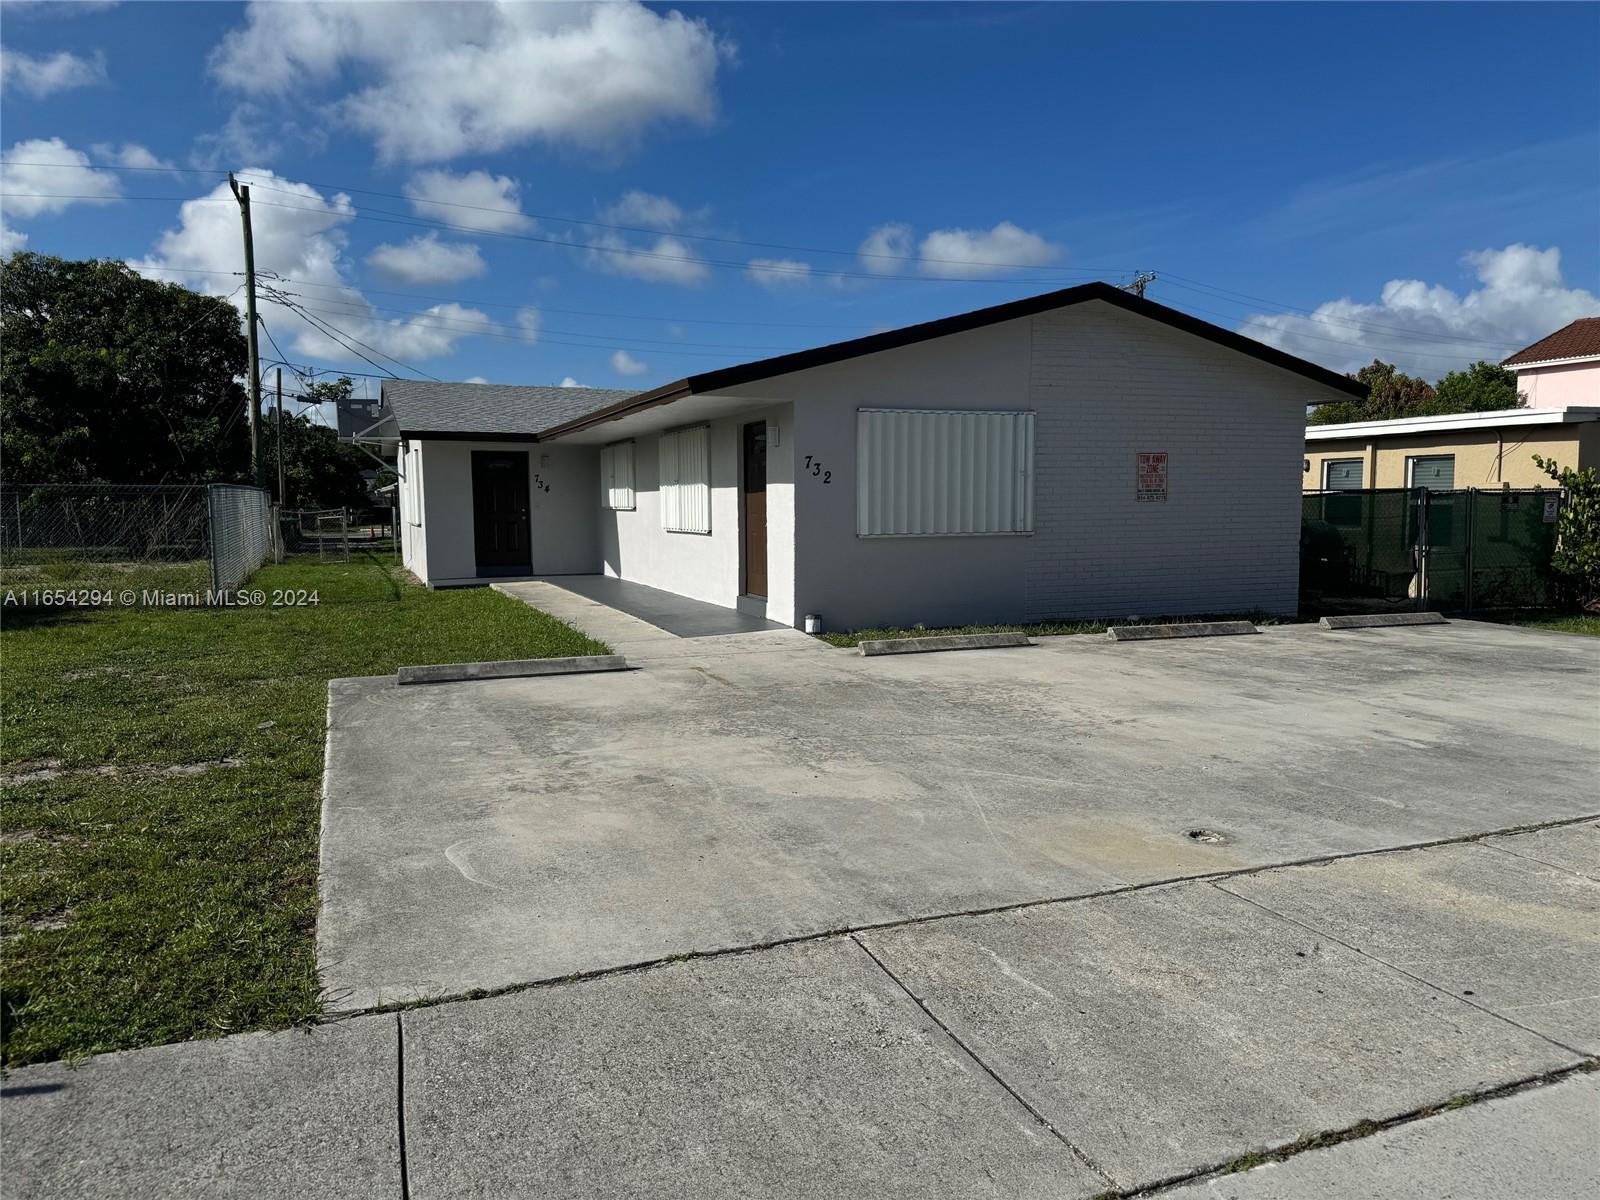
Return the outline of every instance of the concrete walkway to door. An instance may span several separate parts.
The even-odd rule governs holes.
[[[608,644],[635,664],[663,658],[695,657],[733,652],[784,651],[826,653],[830,648],[818,640],[789,627],[726,608],[624,580],[598,575],[544,577],[533,581],[496,583],[494,589],[543,611]]]

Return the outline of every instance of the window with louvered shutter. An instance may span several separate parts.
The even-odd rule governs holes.
[[[858,412],[857,482],[858,500],[858,535],[867,537],[1019,534],[1033,531],[1033,413],[1024,411],[970,411],[863,409]]]
[[[1359,458],[1326,460],[1323,465],[1324,471],[1323,490],[1360,490],[1363,486],[1363,460]]]
[[[600,482],[603,507],[615,510],[633,510],[636,506],[634,484],[634,442],[628,441],[602,447],[600,455]]]
[[[663,529],[673,532],[708,534],[711,530],[709,463],[709,429],[704,425],[662,434],[659,446],[659,491]]]

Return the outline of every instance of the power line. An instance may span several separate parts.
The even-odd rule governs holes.
[[[690,233],[679,230],[624,224],[441,200],[423,199],[404,193],[394,193],[326,181],[304,180],[305,187],[399,200],[414,204],[490,213],[500,216],[514,215],[520,219],[568,224],[597,229],[769,250],[942,265],[1040,271],[1070,270],[1080,274],[1127,273],[1126,269],[1094,267],[1064,268],[1043,264],[1016,264],[983,260],[958,259],[839,249]],[[0,165],[58,167],[95,171],[157,170],[161,168],[130,168],[89,164],[39,163],[0,160]],[[306,199],[301,192],[276,186],[250,176],[253,188]],[[125,199],[183,199],[176,197],[126,196]],[[218,173],[199,169],[188,169],[184,173],[205,175]],[[390,210],[376,210],[399,216]]]

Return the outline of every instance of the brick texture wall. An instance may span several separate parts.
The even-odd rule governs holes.
[[[1029,542],[1024,584],[1028,617],[1183,614],[1257,610],[1292,614],[1297,604],[1301,477],[1306,401],[1328,399],[1326,390],[1308,380],[1170,328],[1097,303],[1032,317],[1030,394],[1036,415],[1035,535]],[[1143,450],[1168,453],[1168,498],[1164,503],[1136,501],[1136,455]]]

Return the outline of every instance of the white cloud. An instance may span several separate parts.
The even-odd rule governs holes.
[[[858,252],[864,269],[875,274],[893,274],[904,273],[907,263],[894,260],[913,257],[912,230],[909,225],[901,223],[888,223],[875,228],[860,245]]]
[[[0,223],[0,257],[7,257],[17,251],[25,249],[28,238],[26,233],[13,230]]]
[[[587,386],[582,384],[572,376],[568,375],[563,378],[558,386],[563,387],[582,387]]]
[[[399,244],[379,244],[366,257],[366,263],[387,279],[411,285],[448,284],[483,275],[487,268],[477,246],[470,243],[448,243],[440,241],[436,234],[430,233]]]
[[[674,230],[685,221],[686,215],[679,205],[667,197],[630,189],[618,201],[600,211],[601,220],[608,223],[646,228],[652,230]]]
[[[805,262],[791,259],[754,258],[750,260],[747,267],[747,275],[755,282],[773,290],[803,286],[811,280],[811,265]]]
[[[635,359],[624,350],[616,350],[611,357],[611,365],[618,374],[625,376],[637,376],[643,374],[649,370],[648,364]]]
[[[1407,372],[1433,378],[1479,358],[1495,362],[1578,318],[1600,314],[1600,299],[1584,289],[1567,287],[1561,271],[1559,249],[1512,244],[1500,249],[1486,249],[1464,255],[1463,264],[1473,270],[1479,286],[1460,295],[1445,285],[1396,278],[1383,285],[1377,303],[1362,303],[1347,297],[1320,304],[1312,314],[1254,315],[1239,329],[1245,335],[1343,372],[1353,371],[1379,357]]]
[[[704,23],[673,12],[659,14],[632,0],[627,3],[517,4],[432,4],[252,3],[244,26],[229,33],[211,55],[210,70],[222,83],[243,93],[287,97],[311,85],[336,83],[346,72],[372,78],[371,84],[342,97],[333,110],[347,123],[370,134],[386,160],[438,161],[540,141],[611,150],[635,141],[650,125],[671,119],[705,125],[716,113],[715,78],[718,64],[732,52]]]
[[[709,270],[683,238],[664,232],[650,241],[627,238],[618,232],[606,231],[589,238],[587,260],[592,268],[608,273],[627,276],[651,282],[696,286],[707,278]],[[689,219],[681,207],[667,197],[634,190],[626,193],[615,203],[600,210],[600,219],[608,223],[668,231],[678,229]]]
[[[136,143],[124,143],[120,148],[111,143],[98,143],[91,148],[98,160],[110,162],[123,167],[142,170],[176,170],[171,161],[160,158],[146,147]]]
[[[475,375],[468,378],[463,382],[471,384],[486,384],[490,382],[487,378]]]
[[[529,343],[536,341],[541,327],[542,319],[540,312],[534,307],[525,307],[518,310],[516,317],[517,326]]]
[[[34,98],[43,98],[62,91],[105,83],[107,78],[104,54],[98,51],[89,59],[65,51],[43,56],[34,56],[7,49],[0,49],[0,89],[19,92]]]
[[[1062,250],[1037,234],[1023,229],[1009,221],[1002,221],[989,230],[945,229],[929,233],[920,244],[921,268],[924,274],[948,278],[962,278],[989,275],[1008,268],[1048,265],[1059,257]]]
[[[117,200],[121,191],[117,178],[111,172],[91,169],[89,155],[70,147],[60,138],[20,140],[5,153],[7,163],[0,167],[0,189],[6,193],[0,200],[0,210],[22,218],[57,213],[75,204],[102,204]]]
[[[459,175],[443,170],[423,170],[414,174],[403,188],[414,210],[420,215],[476,230],[491,232],[513,232],[532,228],[534,223],[522,214],[520,204],[520,185],[510,177],[493,175],[483,170],[475,170]]]
[[[274,289],[295,295],[284,297],[310,309],[310,320],[335,327],[345,338],[366,344],[359,350],[412,361],[449,353],[464,337],[496,330],[496,324],[480,310],[452,303],[435,305],[421,313],[397,319],[383,319],[364,296],[347,282],[344,226],[356,216],[355,206],[346,194],[326,196],[313,187],[279,177],[270,171],[254,169],[240,173],[279,189],[272,204],[255,205],[252,211],[256,266],[264,280],[258,307],[279,343],[309,357],[352,365],[359,355],[335,334],[314,328],[271,295]],[[160,235],[151,254],[129,265],[155,278],[179,282],[212,295],[229,295],[242,309],[242,258],[238,212],[226,181],[206,195],[181,205],[177,226]]]

